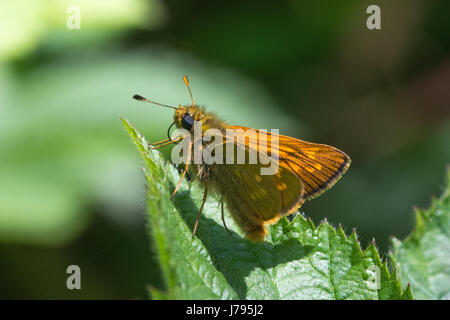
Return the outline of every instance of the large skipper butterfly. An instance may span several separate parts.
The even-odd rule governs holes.
[[[305,201],[317,197],[336,183],[349,167],[351,160],[345,153],[331,146],[307,142],[294,138],[263,130],[257,130],[240,126],[231,126],[222,121],[214,114],[194,103],[188,80],[185,75],[184,80],[190,94],[191,104],[175,107],[151,101],[139,95],[132,97],[138,100],[174,109],[174,125],[185,133],[175,139],[170,137],[164,140],[151,144],[150,147],[156,149],[181,141],[185,147],[183,151],[184,168],[179,181],[173,192],[172,197],[176,194],[183,179],[188,171],[204,188],[203,198],[193,232],[194,237],[203,207],[210,191],[219,195],[224,226],[228,231],[223,218],[225,204],[232,217],[248,239],[255,241],[264,241],[267,233],[266,226],[275,223],[283,216],[294,213]],[[204,156],[207,150],[209,157],[196,159],[197,150]],[[277,169],[271,171],[267,169],[274,167]]]

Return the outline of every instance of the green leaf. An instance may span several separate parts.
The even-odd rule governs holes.
[[[237,298],[236,293],[223,276],[214,266],[211,257],[198,238],[192,239],[190,230],[185,223],[170,200],[169,184],[173,183],[173,179],[177,174],[174,168],[164,163],[160,154],[153,150],[149,150],[146,140],[130,125],[128,121],[122,118],[126,128],[144,160],[146,166],[144,170],[148,183],[148,194],[149,218],[153,242],[158,252],[169,293],[167,297],[183,299],[226,299]],[[151,290],[152,296],[161,298],[163,295],[158,290]]]
[[[121,118],[144,160],[148,186],[148,207],[152,239],[158,253],[167,286],[167,295],[155,290],[150,290],[153,298],[190,299],[408,299],[412,298],[409,288],[402,292],[395,270],[390,274],[386,262],[382,262],[373,242],[364,252],[360,248],[355,231],[348,237],[340,226],[336,231],[326,220],[316,227],[311,220],[298,214],[291,224],[285,217],[271,227],[267,241],[263,243],[254,243],[244,239],[242,233],[225,212],[226,223],[232,234],[227,233],[222,224],[218,199],[213,196],[208,197],[198,227],[196,237],[192,239],[192,232],[202,195],[202,191],[196,183],[189,184],[184,180],[172,203],[170,195],[180,176],[173,166],[164,161],[157,151],[149,149],[146,141],[127,120]],[[380,288],[376,289],[376,274],[378,274]]]
[[[450,299],[450,222],[449,218],[450,212],[450,167],[448,173],[446,190],[440,199],[433,199],[432,207],[427,210],[415,209],[416,227],[412,234],[403,241],[393,238],[393,249],[391,253],[391,258],[396,262],[401,278],[402,284],[410,284],[416,299]]]

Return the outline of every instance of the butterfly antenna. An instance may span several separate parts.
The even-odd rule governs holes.
[[[178,109],[176,107],[167,105],[152,101],[137,94],[133,96],[133,98],[139,101],[152,103],[153,104],[169,108],[176,109],[174,110]]]
[[[194,106],[194,102],[191,90],[189,84],[189,82],[187,76],[184,76],[183,79],[184,81],[186,86],[187,86],[190,96],[192,104],[192,106]]]

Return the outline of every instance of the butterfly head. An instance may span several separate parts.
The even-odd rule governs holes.
[[[194,125],[195,121],[201,121],[202,115],[204,112],[201,108],[195,105],[191,105],[187,106],[180,106],[175,110],[174,117],[174,121],[177,128],[182,128],[186,130],[191,131]]]
[[[174,122],[169,128],[169,132],[172,125],[174,125],[178,128],[181,128],[187,130],[193,135],[194,126],[196,121],[201,121],[202,127],[202,131],[211,128],[222,128],[222,122],[216,118],[214,114],[206,112],[205,108],[197,105],[194,102],[187,77],[188,76],[184,76],[184,81],[189,93],[191,100],[191,104],[187,105],[180,105],[177,107],[163,104],[150,100],[139,95],[134,95],[133,98],[139,101],[147,102],[164,107],[174,109]]]

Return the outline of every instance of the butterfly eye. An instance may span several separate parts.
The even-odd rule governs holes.
[[[188,114],[185,114],[182,119],[182,123],[181,123],[183,128],[187,130],[190,130],[194,124],[194,118]]]

